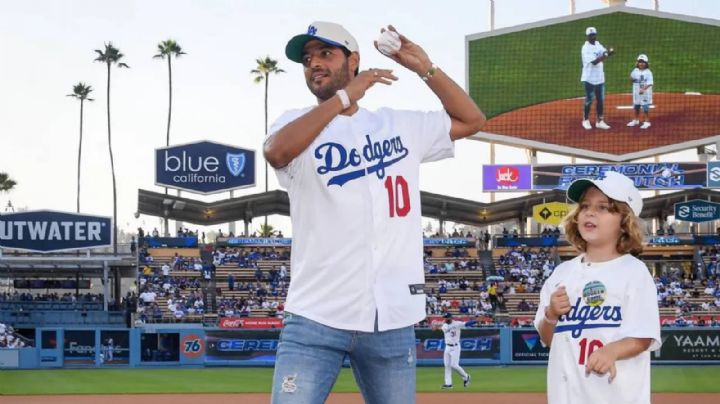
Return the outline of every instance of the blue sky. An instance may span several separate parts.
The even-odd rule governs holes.
[[[207,139],[259,150],[263,139],[263,86],[254,84],[249,71],[255,67],[255,59],[267,55],[278,60],[286,74],[270,77],[270,122],[284,110],[315,103],[304,83],[300,66],[284,58],[284,47],[289,38],[304,31],[313,20],[337,21],[353,33],[360,45],[362,67],[394,67],[401,80],[389,87],[375,86],[360,104],[369,109],[387,106],[407,109],[434,110],[442,106],[417,77],[378,53],[371,45],[381,27],[390,24],[426,49],[432,60],[464,87],[465,36],[489,30],[488,0],[456,1],[275,1],[203,1],[0,0],[0,134],[4,143],[0,151],[0,172],[8,172],[19,184],[13,193],[0,195],[2,207],[10,200],[19,208],[75,211],[78,103],[66,95],[79,80],[93,85],[95,102],[85,106],[82,212],[112,216],[112,194],[107,147],[104,64],[94,63],[94,51],[110,40],[124,53],[130,70],[113,70],[112,87],[113,140],[119,189],[118,223],[121,228],[156,227],[160,221],[148,217],[134,218],[138,188],[160,190],[153,183],[153,149],[164,145],[167,104],[167,71],[165,62],[153,59],[158,41],[175,38],[188,54],[174,62],[174,102],[171,144]],[[463,140],[456,145],[456,159],[425,166],[420,189],[475,200],[489,200],[481,190],[481,163],[489,163],[489,148],[485,143]],[[569,0],[496,0],[496,29],[569,14]],[[661,11],[720,19],[720,3],[716,0],[660,0]],[[519,162],[516,149],[498,147],[498,161]],[[599,0],[577,0],[577,13],[606,6]],[[258,162],[258,187],[239,192],[245,194],[262,191],[263,165]],[[652,8],[653,0],[637,0],[626,3],[637,8]],[[288,220],[274,217],[270,220],[289,233]],[[226,193],[197,199],[214,200],[226,198]],[[278,188],[273,174],[269,187]]]

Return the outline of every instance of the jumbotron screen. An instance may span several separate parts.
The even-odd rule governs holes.
[[[623,161],[715,143],[720,135],[720,43],[720,21],[625,7],[618,10],[609,8],[516,27],[467,36],[467,81],[470,95],[486,114],[489,120],[483,130],[486,138],[501,143],[603,160]],[[581,53],[589,26],[596,31],[595,40],[612,54],[603,61],[604,83],[603,119],[610,128],[597,128],[597,86],[588,88],[581,82],[582,64]],[[640,97],[639,88],[647,85],[648,70],[652,75],[651,99]],[[593,94],[588,117],[590,129],[583,127],[586,93]],[[649,106],[647,119],[641,105],[637,124],[628,126],[635,118],[635,104]],[[639,72],[633,76],[638,88],[634,99],[632,73],[637,67]],[[639,55],[646,55],[648,63],[644,66],[638,62]],[[651,126],[642,127],[646,119]]]

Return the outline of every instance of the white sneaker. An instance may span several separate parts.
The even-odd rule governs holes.
[[[646,121],[639,127],[642,129],[648,129],[651,125],[652,124],[648,121]]]
[[[626,125],[629,127],[633,127],[639,125],[639,120],[635,119],[631,121]]]
[[[589,120],[583,120],[582,123],[582,127],[587,130],[593,129],[592,128],[591,124]]]
[[[602,129],[606,130],[611,128],[610,126],[603,121],[600,121],[596,123],[595,127],[599,129]]]

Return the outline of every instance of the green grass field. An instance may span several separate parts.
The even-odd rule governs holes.
[[[197,369],[86,369],[24,370],[0,371],[0,395],[59,394],[177,393],[236,393],[269,392],[273,368],[201,368]],[[469,389],[458,388],[454,391],[501,392],[545,392],[545,367],[469,367],[465,369],[474,377]],[[655,366],[652,371],[653,392],[689,392],[712,393],[720,392],[720,366]],[[438,367],[422,367],[417,369],[418,392],[437,392],[442,382],[443,369]],[[357,387],[349,369],[343,369],[333,391],[338,392],[358,392]],[[456,385],[461,386],[459,377],[455,375]]]
[[[720,76],[720,41],[709,39],[720,37],[720,27],[621,12],[609,14],[501,35],[474,40],[469,43],[469,93],[489,118],[522,107],[550,101],[584,96],[580,81],[581,66],[580,51],[585,39],[585,27],[594,26],[598,29],[598,39],[606,48],[614,47],[617,53],[604,64],[607,93],[628,93],[631,89],[629,76],[638,54],[644,53],[649,56],[651,69],[655,78],[655,92],[675,92],[698,91],[704,93],[720,93],[720,80],[714,79]]]

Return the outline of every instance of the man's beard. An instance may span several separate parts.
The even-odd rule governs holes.
[[[345,87],[350,80],[348,69],[347,59],[345,59],[344,63],[338,71],[330,72],[331,82],[320,88],[315,88],[312,83],[312,79],[307,79],[306,83],[310,91],[315,95],[318,100],[324,101],[334,96],[337,91]]]

